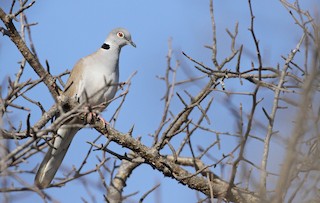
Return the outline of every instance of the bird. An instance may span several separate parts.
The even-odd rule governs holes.
[[[82,58],[76,63],[71,72],[64,89],[64,95],[82,104],[101,107],[97,110],[100,112],[106,108],[115,95],[119,85],[119,58],[122,47],[129,45],[136,47],[135,43],[132,41],[130,32],[124,28],[116,28],[111,31],[102,45],[97,51],[87,56]],[[72,118],[62,125],[57,131],[57,135],[54,139],[38,169],[35,178],[35,185],[39,188],[47,188],[51,183],[62,162],[75,135],[81,128],[80,126],[74,124],[79,124],[79,118]]]

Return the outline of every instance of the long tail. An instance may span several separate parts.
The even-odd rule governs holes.
[[[35,184],[40,188],[45,188],[49,186],[64,158],[71,143],[74,136],[80,128],[72,127],[61,126],[58,131],[58,136],[54,139],[53,146],[49,147],[48,151],[45,156],[39,168],[35,177]]]

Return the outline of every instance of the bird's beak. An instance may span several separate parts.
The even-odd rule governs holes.
[[[132,46],[136,48],[136,44],[134,42],[130,40],[129,42]]]

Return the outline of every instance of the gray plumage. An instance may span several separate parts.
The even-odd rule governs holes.
[[[135,44],[132,42],[130,33],[125,28],[119,28],[112,30],[106,39],[103,47],[99,49],[94,53],[79,60],[71,71],[70,76],[66,84],[65,95],[76,99],[81,103],[88,102],[88,105],[93,106],[103,104],[99,110],[101,111],[107,107],[108,103],[115,95],[118,87],[119,79],[119,56],[122,47],[129,44],[135,47]],[[73,138],[80,129],[80,127],[71,126],[80,122],[77,119],[73,118],[58,129],[57,134],[58,134],[53,141],[53,147],[49,147],[48,151],[45,156],[37,172],[35,179],[35,184],[40,188],[45,188],[49,186],[64,158]]]

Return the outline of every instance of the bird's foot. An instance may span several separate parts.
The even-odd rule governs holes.
[[[85,119],[88,124],[94,124],[95,121],[98,120],[103,122],[104,126],[105,126],[109,124],[103,117],[98,114],[99,113],[93,112],[92,111],[86,114],[86,119]]]
[[[110,123],[106,121],[103,117],[98,114],[97,113],[96,117],[103,122],[104,126],[108,125]]]

